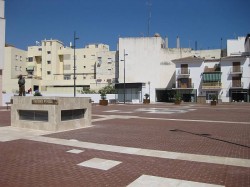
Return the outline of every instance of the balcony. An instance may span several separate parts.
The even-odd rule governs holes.
[[[243,72],[243,67],[237,67],[239,66],[235,67],[232,67],[230,70],[230,74],[235,75],[242,74]]]
[[[203,82],[202,85],[202,89],[207,89],[211,90],[216,89],[221,89],[222,87],[222,83],[220,82]]]
[[[182,68],[178,70],[177,75],[178,76],[190,76],[190,69],[186,68]]]
[[[230,88],[233,89],[238,89],[236,88],[241,89],[244,87],[244,83],[242,82],[233,82],[230,84]]]
[[[193,89],[194,87],[194,83],[184,84],[182,84],[178,83],[175,88],[172,89]]]

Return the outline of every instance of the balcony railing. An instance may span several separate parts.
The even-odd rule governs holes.
[[[176,89],[187,89],[194,88],[194,83],[190,83],[192,84],[177,84]]]
[[[207,83],[202,83],[202,89],[221,89],[222,87],[222,83],[220,82],[205,82]]]
[[[232,67],[230,70],[230,74],[242,74],[243,72],[243,67]]]
[[[233,82],[230,84],[230,88],[243,88],[244,87],[244,83],[242,82]]]
[[[179,69],[177,73],[178,76],[183,76],[184,75],[189,76],[190,74],[190,69],[184,68],[180,69]]]

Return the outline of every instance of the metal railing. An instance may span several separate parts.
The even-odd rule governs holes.
[[[184,84],[182,84],[178,83],[176,88],[181,89],[187,89],[194,88],[194,83]]]
[[[178,75],[190,75],[190,69],[186,68],[182,68],[178,70]]]
[[[215,89],[222,88],[222,83],[220,82],[205,82],[207,83],[202,83],[202,89]]]
[[[243,88],[244,87],[244,83],[242,82],[231,82],[230,87],[231,88]]]
[[[243,72],[243,67],[237,67],[239,66],[235,67],[237,66],[233,67],[230,69],[230,74],[242,74]]]

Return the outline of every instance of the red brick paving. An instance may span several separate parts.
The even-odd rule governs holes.
[[[2,107],[0,107],[0,127],[6,126],[10,126],[11,122],[10,110],[7,111],[5,106],[4,108]]]
[[[15,186],[21,187],[34,186],[60,187],[69,186],[92,186],[96,187],[101,186],[126,186],[143,174],[171,178],[214,184],[225,185],[228,187],[245,187],[250,185],[250,169],[246,168],[212,164],[183,161],[148,157],[131,155],[85,149],[85,151],[79,154],[73,154],[65,152],[73,148],[66,146],[49,144],[25,140],[18,140],[2,143],[0,143],[1,154],[0,159],[1,170],[0,171],[0,186],[10,187]],[[95,157],[98,158],[121,161],[122,163],[115,167],[107,171],[77,166],[77,164]]]
[[[25,140],[17,140],[6,142],[0,142],[0,186],[7,187],[51,186],[55,187],[90,186],[126,186],[144,174],[149,175],[223,185],[227,187],[245,187],[250,186],[250,168],[247,168],[213,164],[139,156],[86,149],[83,153],[77,154],[73,154],[65,152],[75,147],[50,144]],[[241,124],[236,122],[250,122],[250,105],[222,105],[214,107],[207,105],[195,105],[196,110],[181,114],[148,114],[143,112],[139,112],[123,115],[134,115],[144,117],[186,119],[195,119],[225,121],[236,121],[233,124],[219,123],[191,122],[169,121],[141,119],[118,119],[94,122],[94,127],[53,134],[48,136],[70,139],[115,145],[137,147],[169,151],[231,157],[250,159],[250,153],[249,148],[233,144],[234,143],[250,146],[250,124]],[[105,159],[121,161],[121,164],[107,171],[77,166],[77,164],[95,157]],[[93,114],[112,115],[117,113],[106,113],[105,110],[113,110],[132,111],[137,108],[161,107],[176,108],[175,105],[112,105],[105,107],[93,106]],[[0,126],[10,125],[10,111],[0,111]],[[224,142],[184,132],[178,132],[168,131],[172,129],[179,129],[194,133],[203,133],[210,134],[210,137],[228,141]],[[93,119],[98,119],[98,116],[93,116]]]
[[[114,119],[102,121],[94,122],[92,128],[83,129],[70,131],[48,135],[46,136],[67,139],[75,139],[82,141],[115,145],[159,150],[207,155],[219,156],[250,159],[250,124],[244,124],[232,123],[234,124],[222,123],[194,122],[154,120],[146,119]],[[193,116],[199,116],[199,119],[208,120],[214,120],[218,121],[218,117],[222,121],[231,121],[231,119],[236,119],[241,118],[241,121],[247,122],[250,115],[246,115],[250,110],[249,108],[238,109],[225,109],[225,105],[224,107],[215,107],[197,108],[197,110],[185,113],[169,114],[150,114],[143,112],[129,114],[125,113],[124,115],[134,115],[158,118],[169,118],[173,117],[176,119],[196,119],[198,118]],[[108,113],[103,111],[108,110],[112,110],[119,109],[125,112],[130,111],[134,111],[138,108],[144,107],[144,105],[130,105],[122,107],[113,104],[111,107],[97,107],[93,108],[93,114],[118,115],[122,115],[119,113]],[[203,134],[210,134],[207,137],[195,135],[190,133]],[[169,131],[173,129],[179,129],[188,132],[183,132],[179,131],[175,132]],[[206,114],[213,114],[217,119],[211,118]],[[177,108],[175,107],[167,105],[167,107]],[[145,107],[150,107],[150,105],[145,105]],[[212,113],[216,110],[216,114]]]

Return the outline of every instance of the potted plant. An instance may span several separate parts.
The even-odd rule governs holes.
[[[217,99],[216,95],[212,95],[212,98],[211,105],[214,106],[217,104],[216,98]]]
[[[149,95],[150,97],[150,95],[146,93],[144,96],[145,96],[145,99],[143,99],[143,103],[145,104],[149,104],[150,102]]]
[[[104,92],[102,92],[100,93],[101,99],[99,102],[99,104],[103,106],[107,106],[108,104],[108,100],[106,98],[106,93]]]
[[[181,102],[181,98],[180,94],[176,94],[175,97],[174,103],[176,104],[180,104]]]
[[[34,96],[42,96],[42,95],[37,89],[34,94]]]

